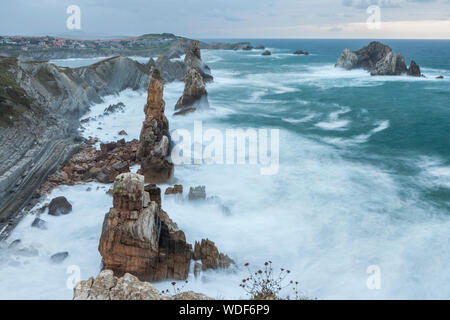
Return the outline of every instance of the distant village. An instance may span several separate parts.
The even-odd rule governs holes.
[[[76,49],[80,50],[87,49],[138,49],[165,43],[172,41],[174,38],[149,39],[142,37],[107,40],[86,40],[63,38],[49,36],[39,37],[11,36],[0,36],[0,47],[9,50],[17,50],[26,51],[36,49],[41,50],[45,48],[52,49]]]

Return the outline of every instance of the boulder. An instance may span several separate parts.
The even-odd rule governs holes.
[[[183,231],[174,229],[168,225],[167,220],[157,202],[151,200],[151,196],[144,188],[144,177],[138,174],[130,173],[120,174],[115,180],[113,192],[113,207],[105,217],[99,245],[99,251],[102,256],[104,269],[111,269],[117,277],[129,273],[144,281],[158,281],[166,279],[186,279],[189,272],[192,246],[187,243]]]
[[[128,273],[119,278],[114,275],[113,271],[109,270],[104,270],[95,278],[92,277],[85,281],[81,281],[76,284],[74,288],[74,293],[73,300],[212,300],[212,299],[202,294],[196,293],[191,291],[179,293],[172,296],[161,294],[150,282],[142,282],[136,277]]]
[[[407,74],[411,76],[420,77],[422,75],[421,72],[419,65],[418,66],[414,60],[412,60],[409,67],[407,71]]]
[[[271,55],[271,51],[267,50],[264,51],[264,53],[263,51],[261,55],[264,56],[270,56]]]
[[[50,258],[51,262],[57,264],[62,263],[69,255],[69,253],[67,252],[58,252],[60,253],[53,254]]]
[[[444,76],[440,75],[435,78],[437,79],[444,79]]]
[[[54,198],[50,203],[48,209],[48,214],[53,215],[67,214],[71,212],[72,210],[72,206],[69,202],[65,197],[61,196],[61,197]]]
[[[153,67],[151,72],[148,91],[147,103],[144,108],[145,116],[140,135],[140,139],[139,148],[137,154],[137,158],[141,163],[141,168],[138,172],[145,176],[145,181],[149,183],[164,183],[171,179],[173,175],[174,165],[166,159],[170,150],[169,127],[167,119],[164,113],[165,109],[165,102],[163,99],[163,88],[164,84],[159,71]]]
[[[122,130],[117,134],[122,135],[128,135],[126,131],[124,130]]]

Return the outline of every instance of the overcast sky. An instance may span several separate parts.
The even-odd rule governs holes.
[[[68,32],[66,21],[69,16],[66,12],[68,5],[78,5],[81,10],[81,32],[88,34],[105,35],[135,35],[168,32],[193,38],[439,38],[450,39],[450,0],[160,0],[0,0],[0,35],[33,35],[60,34]],[[379,5],[381,16],[380,29],[368,29],[366,22],[369,16],[365,10],[372,4]]]

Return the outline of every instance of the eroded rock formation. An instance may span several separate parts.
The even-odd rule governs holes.
[[[210,68],[203,62],[201,58],[200,45],[200,41],[192,41],[188,49],[185,57],[184,62],[186,66],[194,69],[200,74],[204,82],[207,83],[213,81],[213,77],[212,77]]]
[[[201,294],[190,291],[176,294],[172,296],[162,294],[150,283],[141,281],[136,277],[128,273],[127,273],[122,277],[115,277],[112,270],[104,270],[95,278],[92,277],[85,281],[80,281],[74,288],[73,300],[214,300],[202,294]]]
[[[154,185],[144,186],[144,177],[134,173],[125,173],[120,175],[115,179],[113,191],[113,207],[105,217],[99,245],[99,251],[103,259],[103,267],[113,271],[115,275],[120,277],[126,273],[131,273],[143,281],[158,281],[166,279],[176,279],[183,280],[188,277],[192,256],[196,260],[201,260],[203,270],[209,269],[228,268],[233,261],[227,256],[220,253],[213,242],[207,239],[195,244],[194,253],[192,249],[192,245],[187,243],[185,235],[162,209],[160,205],[161,197],[159,188]]]
[[[200,73],[194,68],[188,67],[185,78],[185,85],[184,90],[182,95],[177,102],[175,109],[175,115],[181,115],[196,111],[196,110],[207,109],[209,108],[209,104],[207,96],[206,86]]]
[[[213,242],[207,239],[202,239],[201,242],[195,242],[193,257],[194,260],[197,261],[201,260],[202,266],[202,270],[224,268],[228,268],[232,264],[234,264],[234,262],[231,258],[224,254],[219,252],[219,251]]]
[[[152,68],[149,81],[147,103],[144,108],[145,118],[140,135],[140,143],[137,155],[138,159],[141,163],[140,173],[145,176],[145,181],[149,183],[164,183],[171,179],[174,169],[174,165],[166,159],[170,150],[169,127],[167,119],[164,114],[165,106],[165,102],[163,99],[163,88],[164,84],[160,73],[158,69]]]
[[[105,217],[99,245],[99,251],[102,256],[104,269],[113,270],[115,275],[121,276],[129,272],[144,281],[157,281],[167,279],[186,279],[188,275],[191,257],[192,246],[186,243],[184,232],[180,230],[173,230],[176,226],[168,225],[168,216],[161,209],[157,202],[151,200],[150,194],[144,188],[144,177],[138,174],[130,173],[120,174],[115,180],[113,192],[113,207]]]
[[[347,48],[342,53],[335,66],[343,68],[348,70],[352,69],[361,68],[369,71],[371,75],[400,75],[405,73],[411,74],[406,66],[405,59],[402,55],[394,53],[390,47],[379,42],[373,41],[359,50],[354,52]],[[415,66],[416,66],[415,62],[411,62],[412,70],[416,70]]]

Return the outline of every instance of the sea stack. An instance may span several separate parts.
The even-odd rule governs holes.
[[[148,92],[147,103],[144,109],[145,115],[145,119],[141,130],[139,148],[137,154],[137,158],[141,163],[141,168],[139,172],[145,177],[145,182],[150,183],[164,183],[171,179],[174,169],[174,165],[166,159],[170,150],[169,127],[167,119],[164,114],[165,106],[165,102],[163,99],[163,94],[164,82],[158,69],[152,68],[150,72],[150,79],[148,87]]]
[[[201,60],[200,46],[198,41],[192,41],[186,54],[186,56],[184,61],[186,66],[185,85],[183,93],[175,106],[175,115],[182,115],[202,109],[209,109],[209,103],[207,98],[206,83],[212,81],[213,77],[211,76],[209,67]]]
[[[371,75],[399,75],[407,73],[409,75],[415,75],[417,71],[418,66],[412,61],[410,68],[412,72],[411,74],[405,63],[405,59],[402,55],[394,53],[390,47],[379,42],[373,41],[359,50],[354,52],[347,48],[342,53],[335,66],[343,68],[348,70],[360,68],[364,69],[370,72]]]
[[[201,60],[200,42],[196,40],[192,41],[186,53],[185,57],[184,62],[187,68],[191,67],[197,71],[202,77],[204,83],[213,82],[213,76],[211,75],[211,71],[209,67]]]
[[[105,215],[99,246],[99,251],[103,259],[103,268],[112,270],[115,276],[121,277],[127,272],[137,277],[142,281],[158,281],[166,279],[186,279],[188,275],[192,251],[192,246],[187,243],[184,232],[173,227],[173,223],[157,202],[152,200],[151,196],[144,186],[144,177],[134,173],[125,173],[120,175],[115,179],[113,193],[113,208]]]
[[[206,86],[200,73],[195,69],[191,67],[188,67],[185,78],[185,85],[184,90],[182,95],[177,102],[175,106],[175,115],[182,115],[199,110],[209,109],[209,104],[207,96]]]

